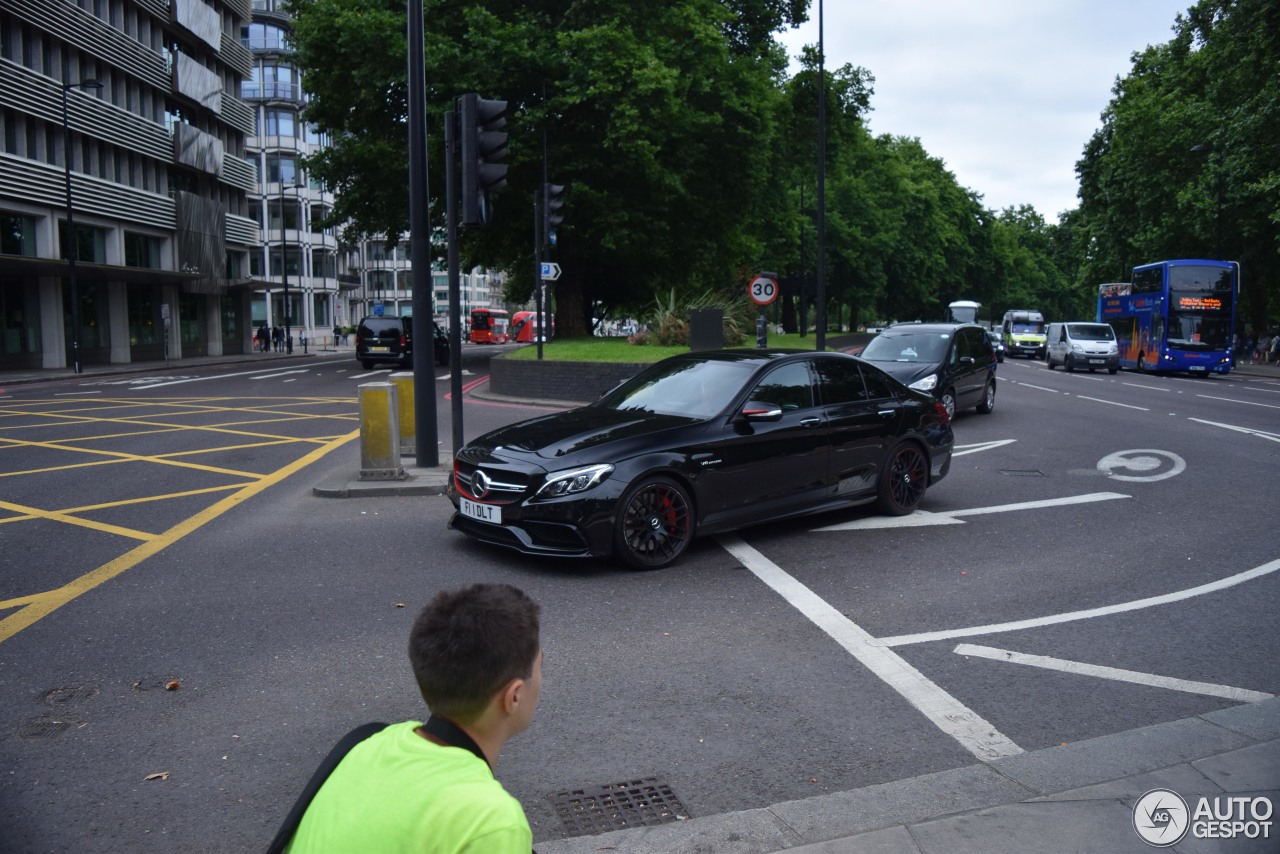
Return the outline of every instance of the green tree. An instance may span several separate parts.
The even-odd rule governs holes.
[[[1276,322],[1272,306],[1280,305],[1280,172],[1280,149],[1274,131],[1280,124],[1280,6],[1269,0],[1202,0],[1176,19],[1174,39],[1134,55],[1129,75],[1118,81],[1101,127],[1090,140],[1077,167],[1082,202],[1074,236],[1082,252],[1078,278],[1083,286],[1128,279],[1133,265],[1166,258],[1217,257],[1242,261],[1243,315],[1252,329],[1265,330]]]
[[[774,0],[696,0],[567,4],[550,2],[426,0],[427,64],[432,204],[438,222],[442,207],[443,161],[439,120],[457,95],[471,91],[510,102],[509,182],[497,195],[495,225],[466,235],[465,262],[507,270],[513,298],[532,292],[532,208],[534,189],[541,184],[544,137],[552,181],[566,185],[565,219],[554,254],[564,273],[555,287],[557,332],[568,337],[586,334],[593,309],[602,306],[643,307],[659,288],[704,289],[731,281],[743,263],[761,255],[759,219],[765,207],[780,76],[786,59],[770,34],[802,12],[791,3]],[[340,192],[332,218],[357,234],[401,235],[408,227],[404,5],[380,0],[293,0],[296,57],[313,98],[306,116],[331,136],[334,145],[307,165]]]

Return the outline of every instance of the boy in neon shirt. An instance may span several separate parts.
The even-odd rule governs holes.
[[[539,639],[538,607],[525,593],[509,585],[478,584],[459,591],[439,593],[420,613],[410,634],[409,655],[419,689],[432,715],[426,724],[413,721],[392,725],[356,745],[332,772],[307,809],[287,850],[292,854],[311,852],[439,852],[443,854],[530,854],[533,836],[520,804],[492,777],[503,743],[529,726],[540,696],[542,656]]]

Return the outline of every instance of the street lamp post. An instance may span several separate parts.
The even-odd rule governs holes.
[[[285,337],[285,349],[287,353],[292,354],[291,321],[291,300],[287,269],[287,245],[285,197],[286,185],[284,179],[284,171],[282,162],[280,175],[281,183],[281,270],[284,293]]]
[[[68,247],[63,247],[67,250],[68,272],[71,308],[72,361],[74,373],[82,373],[79,348],[80,326],[79,296],[76,272],[76,264],[78,253],[78,241],[74,223],[74,211],[72,191],[72,157],[68,111],[69,91],[73,88],[100,90],[103,85],[98,79],[86,79],[79,82],[62,84],[62,122],[65,171],[65,186]]]

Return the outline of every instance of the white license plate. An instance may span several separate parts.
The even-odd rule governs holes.
[[[1105,364],[1105,359],[1089,359],[1089,364]]]
[[[460,509],[463,514],[474,519],[492,524],[501,525],[502,523],[500,506],[475,502],[460,496]]]
[[[1189,369],[1191,371],[1204,371],[1206,367],[1202,366],[1190,366]]]

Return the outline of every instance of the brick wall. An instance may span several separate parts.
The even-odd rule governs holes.
[[[647,365],[643,364],[547,361],[495,358],[490,361],[489,391],[495,394],[528,400],[552,400],[581,403],[590,403],[622,381],[632,376]]]

